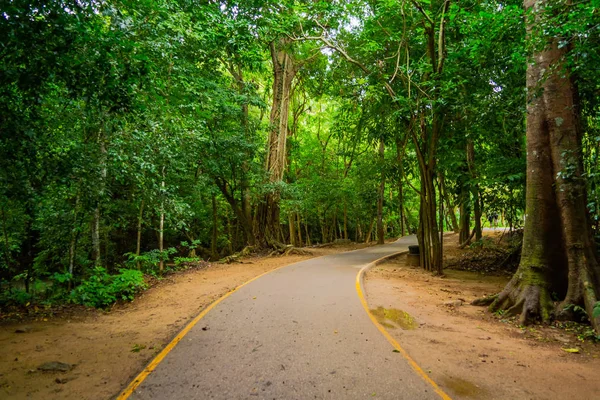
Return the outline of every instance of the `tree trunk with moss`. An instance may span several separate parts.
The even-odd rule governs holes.
[[[282,234],[280,224],[280,208],[279,204],[280,196],[277,186],[282,182],[287,162],[287,150],[288,122],[290,103],[292,92],[292,84],[298,70],[290,53],[290,41],[286,39],[272,41],[270,48],[273,66],[273,100],[270,117],[270,123],[265,168],[268,175],[269,183],[273,184],[273,189],[265,195],[257,210],[255,228],[255,235],[260,243],[264,245],[269,245],[282,241]]]
[[[573,317],[573,305],[582,306],[586,311],[596,332],[600,332],[600,318],[593,318],[593,309],[597,299],[599,268],[594,252],[589,219],[587,215],[585,178],[582,173],[581,140],[575,87],[563,63],[568,48],[559,48],[557,39],[550,39],[545,49],[535,52],[527,70],[528,103],[527,108],[527,170],[526,215],[522,255],[519,268],[511,280],[490,306],[492,310],[506,310],[511,314],[520,314],[520,320],[522,324],[538,319],[547,322],[554,316],[565,319]],[[527,26],[529,35],[535,23],[542,23],[542,10],[547,0],[525,0],[525,8],[533,9],[534,17]],[[555,293],[563,300],[555,307],[551,297],[551,293]]]

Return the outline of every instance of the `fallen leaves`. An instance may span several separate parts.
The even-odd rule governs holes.
[[[580,353],[580,350],[577,348],[562,348],[562,350],[568,353]]]

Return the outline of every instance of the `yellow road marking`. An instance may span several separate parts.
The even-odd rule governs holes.
[[[401,355],[405,358],[416,373],[424,380],[431,385],[436,393],[444,400],[452,400],[420,367],[390,334],[377,320],[375,316],[371,313],[362,288],[362,279],[365,272],[370,268],[376,265],[386,259],[396,256],[402,253],[397,253],[385,256],[370,263],[361,269],[358,273],[356,279],[356,289],[362,305],[373,323],[383,335]]]
[[[292,263],[294,264],[285,265],[263,273],[253,278],[230,291],[212,303],[208,306],[176,335],[169,344],[165,347],[123,391],[117,398],[117,400],[125,400],[129,398],[137,388],[154,370],[158,365],[167,355],[181,340],[208,312],[225,299],[243,287],[265,275],[285,267],[288,267],[297,263]]]

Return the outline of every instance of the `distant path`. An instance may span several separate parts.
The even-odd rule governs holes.
[[[404,358],[398,354],[373,324],[359,301],[355,286],[356,275],[363,266],[384,256],[404,250],[416,241],[414,237],[406,237],[394,243],[307,260],[275,271],[241,288],[216,306],[188,333],[134,392],[131,399],[275,399],[279,400],[308,399],[438,399],[431,386],[415,373]]]

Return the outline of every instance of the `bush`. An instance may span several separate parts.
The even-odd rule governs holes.
[[[104,268],[96,267],[93,273],[88,279],[83,281],[71,294],[71,300],[75,303],[98,308],[103,308],[108,306],[119,300],[133,300],[135,294],[147,288],[142,272],[140,271],[128,269],[120,269],[118,275],[110,275]]]
[[[191,265],[197,264],[200,260],[200,258],[198,257],[175,257],[174,260],[175,266],[175,270],[186,268]]]
[[[7,305],[19,305],[23,306],[32,300],[32,296],[24,290],[17,288],[12,287],[5,290],[0,290],[0,306]]]
[[[139,267],[144,271],[151,274],[156,272],[156,268],[159,264],[161,260],[166,262],[170,257],[178,251],[172,247],[166,249],[161,252],[160,250],[156,249],[143,253],[139,256],[134,253],[130,252],[125,254],[127,258],[125,264],[128,268],[133,269],[137,269],[139,262]]]

